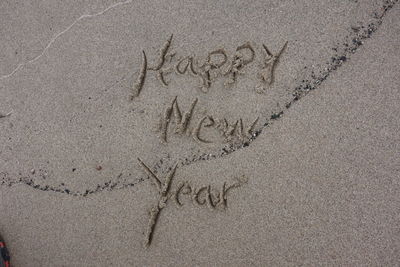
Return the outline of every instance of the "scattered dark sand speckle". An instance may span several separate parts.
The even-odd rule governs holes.
[[[356,52],[359,47],[363,45],[363,42],[372,36],[382,23],[382,20],[386,14],[399,0],[385,0],[383,6],[373,14],[373,19],[368,25],[354,26],[350,26],[350,33],[343,42],[332,47],[331,50],[335,52],[318,73],[311,72],[311,79],[303,79],[294,89],[292,95],[292,100],[285,104],[285,109],[273,114],[264,122],[262,127],[254,132],[251,137],[241,142],[228,144],[217,154],[208,154],[194,155],[190,158],[179,159],[179,166],[185,166],[201,160],[209,160],[225,156],[244,147],[248,147],[261,133],[267,127],[271,125],[273,121],[277,121],[282,117],[284,110],[290,108],[292,104],[299,100],[311,91],[316,89],[329,77],[332,72],[336,70],[349,60],[351,55]],[[78,191],[73,191],[66,188],[64,182],[59,186],[42,185],[35,182],[32,178],[26,177],[22,177],[15,179],[11,179],[4,173],[0,173],[0,185],[11,186],[22,184],[29,186],[37,190],[67,194],[73,196],[85,197],[89,195],[105,191],[110,191],[114,189],[120,189],[132,187],[149,178],[147,177],[142,177],[133,182],[126,182],[122,177],[122,173],[106,182],[102,184],[98,184],[95,188]],[[153,169],[155,173],[164,173],[172,169],[169,155],[159,160],[155,165]],[[101,170],[102,166],[97,166],[96,169]],[[45,175],[40,176],[45,179]],[[350,0],[356,3],[356,0]],[[77,170],[74,167],[72,171]],[[307,69],[306,65],[303,69]],[[127,177],[131,176],[130,173]]]

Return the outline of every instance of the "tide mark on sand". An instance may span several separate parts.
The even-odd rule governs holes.
[[[298,101],[310,92],[318,88],[330,75],[333,72],[340,68],[363,44],[367,40],[377,31],[382,23],[384,18],[399,0],[385,0],[380,8],[375,11],[371,20],[356,28],[350,27],[351,34],[344,38],[343,43],[335,45],[332,49],[335,52],[326,63],[326,67],[317,75],[313,70],[311,73],[311,79],[305,79],[301,81],[299,85],[294,88],[293,96],[292,100],[285,104],[285,108],[280,111],[273,114],[264,122],[262,127],[253,133],[250,138],[236,145],[230,145],[223,147],[218,154],[206,154],[194,155],[190,158],[180,158],[178,165],[179,167],[189,165],[199,161],[210,160],[223,157],[243,148],[248,147],[261,133],[265,129],[281,118],[286,110],[290,108],[292,104]],[[66,191],[59,187],[55,187],[36,183],[31,179],[12,179],[8,177],[2,177],[0,172],[0,185],[11,186],[20,184],[28,186],[36,190],[63,193],[73,196],[85,197],[92,194],[126,188],[133,187],[146,179],[146,177],[139,178],[133,183],[124,183],[120,181],[108,182],[103,185],[98,185],[96,189],[90,189],[79,191]],[[172,170],[169,166],[166,158],[161,158],[156,164],[152,171],[162,173],[166,170]]]

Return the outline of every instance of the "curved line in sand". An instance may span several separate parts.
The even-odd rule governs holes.
[[[82,20],[86,18],[92,18],[103,14],[112,9],[121,5],[132,3],[133,0],[127,0],[125,1],[119,2],[110,6],[103,10],[97,13],[93,14],[86,14],[81,16],[77,19],[65,29],[51,38],[50,42],[47,44],[40,54],[35,57],[34,58],[23,63],[19,63],[15,69],[8,74],[1,76],[0,77],[0,81],[8,78],[12,76],[22,68],[27,65],[33,63],[42,57],[46,52],[58,38],[70,30],[75,25]]]
[[[225,152],[223,149],[223,153],[209,158],[203,156],[204,154],[187,161],[186,159],[178,159],[179,165],[184,166],[194,163],[200,160],[209,160],[223,157],[243,148],[249,146],[251,142],[255,140],[264,129],[272,124],[272,122],[281,118],[284,111],[289,109],[294,102],[296,102],[305,96],[311,91],[317,88],[329,77],[330,73],[341,67],[349,55],[355,53],[362,44],[362,42],[355,42],[347,44],[348,45],[335,48],[345,50],[340,54],[336,55],[332,63],[328,64],[329,69],[318,76],[309,81],[302,83],[294,89],[293,93],[300,92],[304,93],[299,95],[293,94],[294,98],[290,101],[280,113],[272,115],[257,132],[257,135],[244,142],[241,146],[235,147],[230,150]],[[46,185],[35,184],[31,179],[28,182],[22,179],[18,180],[4,180],[0,181],[0,186],[5,185],[11,187],[17,185],[25,185],[37,190],[48,191],[65,194],[73,196],[84,197],[103,192],[110,192],[117,189],[122,189],[136,186],[148,177],[141,177],[130,183],[125,183],[119,180],[120,176],[118,176],[115,182],[110,181],[100,185],[93,189],[84,189],[81,191],[71,191],[67,189],[57,188]],[[376,17],[374,22],[368,21],[363,25],[372,25],[373,28],[366,27],[365,32],[360,36],[349,35],[344,39],[347,41],[356,37],[360,41],[368,39],[379,27],[382,23],[383,19],[386,14],[399,0],[395,0],[389,4],[384,6],[382,14]],[[162,164],[160,166],[157,162],[155,171],[161,170],[164,161],[162,158],[158,161]],[[166,167],[162,169],[169,169],[172,167]],[[123,3],[132,2],[130,1],[120,2]]]

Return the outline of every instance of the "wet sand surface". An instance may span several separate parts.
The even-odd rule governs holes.
[[[7,241],[14,266],[133,266],[186,265],[281,266],[306,265],[397,266],[400,261],[399,215],[400,211],[400,119],[400,69],[400,11],[397,1],[377,1],[233,1],[179,2],[89,1],[79,4],[52,1],[0,4],[0,90],[0,233]]]

